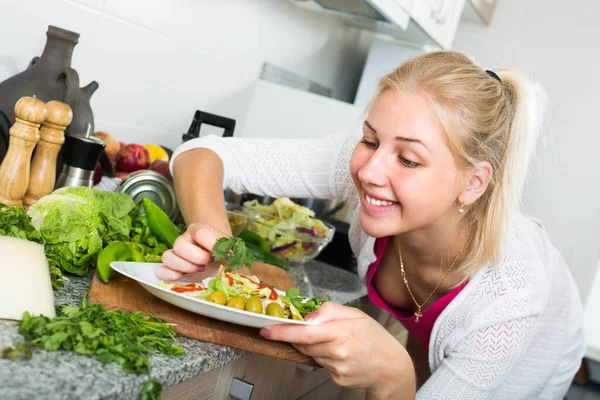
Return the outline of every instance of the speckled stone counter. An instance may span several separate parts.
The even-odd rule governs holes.
[[[49,352],[34,348],[33,359],[13,361],[0,359],[0,399],[12,400],[23,399],[138,399],[140,391],[147,380],[147,376],[124,372],[117,363],[104,364],[93,358],[63,351]],[[153,367],[152,377],[166,387],[183,381],[241,358],[246,353],[228,347],[181,337],[177,337],[176,343],[184,347],[184,355],[180,357],[164,357],[154,356],[150,358]],[[366,289],[355,274],[328,265],[317,261],[313,261],[301,267],[295,267],[290,272],[291,278],[305,296],[330,296],[332,301],[343,304],[352,304],[360,298],[366,295]],[[59,306],[64,304],[78,305],[89,290],[92,277],[91,273],[84,277],[70,277],[70,282],[60,291],[55,293],[55,304]],[[13,346],[24,339],[18,334],[15,322],[0,321],[0,349]]]

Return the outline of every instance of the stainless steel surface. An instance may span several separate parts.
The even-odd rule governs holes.
[[[70,166],[65,164],[55,184],[55,188],[70,186],[80,186],[93,187],[93,179],[94,171],[90,171],[83,169]]]
[[[154,171],[145,170],[135,172],[129,175],[127,179],[123,181],[118,190],[119,192],[128,194],[137,203],[144,198],[148,198],[161,207],[173,221],[180,215],[174,188],[170,181]]]
[[[254,385],[250,383],[237,378],[234,378],[232,382],[231,388],[229,394],[232,399],[239,400],[250,400],[252,396]]]

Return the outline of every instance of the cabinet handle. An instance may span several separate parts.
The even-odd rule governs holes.
[[[296,368],[305,372],[313,372],[315,371],[315,367],[313,366],[297,363],[296,364]]]
[[[438,4],[438,6],[436,10],[432,10],[431,13],[431,18],[435,20],[436,23],[440,24],[444,24],[446,21],[446,0],[440,0]]]
[[[252,396],[254,385],[250,383],[237,378],[233,378],[233,379],[229,395],[232,399],[237,400],[250,400]]]

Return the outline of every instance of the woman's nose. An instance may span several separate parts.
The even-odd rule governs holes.
[[[384,186],[386,181],[386,168],[385,163],[381,156],[376,153],[374,153],[367,162],[358,172],[358,177],[361,182],[365,184],[376,186]]]

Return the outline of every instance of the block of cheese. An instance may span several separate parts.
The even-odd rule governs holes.
[[[44,252],[44,247],[40,244],[17,238],[0,236],[0,319],[21,320],[24,310],[33,315],[44,315],[51,318],[55,317],[54,296],[51,284],[49,268]]]

